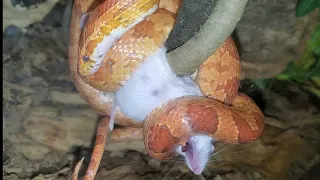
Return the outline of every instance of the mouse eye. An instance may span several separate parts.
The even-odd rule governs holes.
[[[211,144],[214,145],[215,141],[213,140],[211,140]]]
[[[182,146],[181,151],[184,152],[188,151],[189,147],[189,143],[187,141],[185,146]]]
[[[181,149],[182,152],[186,152],[187,150],[186,151],[186,146],[183,146]]]

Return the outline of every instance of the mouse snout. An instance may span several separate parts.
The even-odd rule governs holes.
[[[203,168],[202,168],[199,166],[195,168],[190,169],[194,172],[194,174],[200,175],[203,171]]]
[[[208,136],[198,135],[194,136],[192,136],[187,142],[185,146],[180,146],[177,150],[177,152],[185,157],[186,163],[189,168],[193,173],[198,175],[202,173],[203,172],[210,157],[211,152],[215,149],[214,148],[212,144],[212,138]]]
[[[204,169],[204,165],[202,164],[200,159],[195,159],[198,157],[190,159],[189,164],[190,166],[188,167],[192,170],[191,171],[195,172],[193,173],[198,175],[202,173]]]

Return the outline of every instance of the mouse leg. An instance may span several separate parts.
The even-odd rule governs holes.
[[[112,106],[112,108],[110,116],[110,131],[111,133],[114,127],[115,119],[116,112],[116,108],[118,105],[115,99],[114,100]]]

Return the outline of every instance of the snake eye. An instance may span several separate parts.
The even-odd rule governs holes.
[[[89,61],[90,57],[89,59],[89,56],[86,55],[82,57],[82,60],[86,62]]]

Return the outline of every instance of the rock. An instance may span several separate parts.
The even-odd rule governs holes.
[[[83,105],[87,105],[86,101],[82,98],[81,97],[79,93],[75,92],[66,92],[56,91],[52,91],[50,92],[50,96],[51,100],[55,103],[64,104]]]
[[[6,38],[14,38],[14,37],[18,38],[22,36],[23,34],[22,30],[18,27],[14,25],[10,25],[8,26],[4,29],[3,36]]]
[[[36,22],[40,22],[43,19],[59,0],[53,0],[47,1],[44,3],[39,4],[34,1],[23,1],[17,0],[13,1],[13,5],[11,0],[3,0],[3,31],[5,30],[7,26],[12,25],[14,25],[20,28],[24,28]],[[39,1],[37,2],[41,2],[43,1]]]
[[[151,168],[155,170],[156,171],[160,171],[161,169],[161,161],[160,161],[152,158],[148,160],[148,164],[150,167]]]
[[[315,26],[317,19],[317,14],[316,12],[301,18],[295,17],[296,1],[286,0],[282,0],[278,1],[248,1],[245,11],[242,18],[237,25],[235,33],[236,37],[235,39],[237,43],[241,57],[242,63],[242,78],[263,78],[272,77],[284,70],[289,62],[298,58],[301,53],[300,44],[304,44],[304,36],[310,37],[311,33],[310,28]]]
[[[72,116],[63,116],[55,109],[49,107],[45,108],[43,107],[40,109],[36,108],[31,111],[27,117],[25,117],[23,123],[25,131],[25,134],[36,142],[43,144],[53,149],[65,152],[69,152],[74,145],[90,146],[91,138],[94,133],[95,129],[95,125],[94,121],[98,118],[93,118],[88,112],[89,116],[84,116],[84,113],[79,115],[75,114]]]

